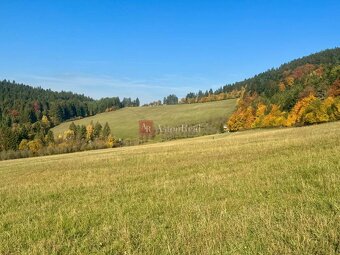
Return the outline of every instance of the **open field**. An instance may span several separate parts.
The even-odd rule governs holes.
[[[210,123],[218,132],[219,125],[225,122],[235,109],[236,99],[227,100],[204,103],[189,104],[167,105],[152,107],[133,107],[125,108],[112,112],[104,113],[79,120],[73,122],[78,125],[83,124],[88,125],[91,121],[95,122],[99,121],[102,125],[108,122],[114,136],[125,139],[127,138],[132,139],[138,138],[138,121],[145,119],[153,120],[156,126],[158,125],[176,127],[177,125],[188,124],[188,125]],[[52,129],[55,135],[62,133],[69,128],[70,122],[65,122]]]
[[[285,129],[257,130],[196,138],[139,146],[0,162],[0,254],[340,254],[340,121],[316,126]]]

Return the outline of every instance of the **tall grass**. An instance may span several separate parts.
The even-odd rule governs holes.
[[[340,226],[339,215],[340,201],[340,121],[316,126],[286,129],[256,130],[218,135],[154,144],[27,159],[0,162],[0,254],[339,254]]]

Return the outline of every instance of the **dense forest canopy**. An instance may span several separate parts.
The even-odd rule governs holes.
[[[243,90],[241,99],[239,100],[238,107],[228,122],[229,129],[233,131],[250,128],[278,126],[292,126],[318,123],[336,120],[340,119],[340,48],[336,48],[327,50],[298,59],[282,65],[278,68],[269,70],[244,81],[225,86],[220,89],[225,92],[229,92],[235,90]]]
[[[278,68],[274,68],[267,71],[259,74],[249,79],[239,82],[232,84],[228,84],[217,90],[216,92],[221,91],[225,92],[229,92],[235,89],[239,90],[243,87],[247,86],[247,91],[254,92],[258,94],[263,94],[268,97],[272,96],[279,91],[277,83],[284,79],[287,75],[287,73],[296,70],[297,73],[292,75],[301,75],[308,70],[304,69],[303,71],[303,67],[314,66],[324,67],[328,69],[332,66],[340,65],[340,48],[336,48],[334,49],[330,49],[291,61],[282,65]]]
[[[69,92],[56,92],[49,89],[36,88],[29,86],[9,81],[4,80],[0,82],[0,125],[10,127],[12,123],[33,123],[42,119],[42,116],[47,116],[54,124],[58,124],[63,121],[74,118],[90,116],[101,112],[108,111],[130,106],[139,106],[139,99],[133,100],[130,98],[125,98],[121,101],[119,97],[103,98],[99,100],[95,100],[89,97]]]

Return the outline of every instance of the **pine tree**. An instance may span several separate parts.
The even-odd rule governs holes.
[[[102,133],[103,137],[107,139],[111,133],[111,130],[107,122],[106,122],[104,126],[103,131]]]
[[[45,140],[48,145],[53,144],[55,143],[53,131],[52,133],[52,130],[50,130],[47,132],[47,136],[46,134]]]
[[[75,122],[72,122],[69,127],[69,131],[70,130],[74,131],[75,135],[77,132],[77,126],[73,123]]]
[[[98,122],[97,121],[94,127],[94,131],[93,134],[95,138],[99,138],[101,136],[102,130],[102,125]]]
[[[86,126],[84,125],[79,125],[78,127],[77,125],[76,139],[79,141],[86,139]]]

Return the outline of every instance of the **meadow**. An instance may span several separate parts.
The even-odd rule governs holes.
[[[319,125],[295,128],[253,130],[235,133],[229,133],[137,146],[34,158],[4,161],[0,162],[0,254],[340,254],[340,121]]]
[[[75,125],[87,125],[92,121],[94,123],[99,122],[102,124],[108,123],[114,136],[118,138],[127,139],[138,139],[138,121],[146,119],[149,120],[153,120],[155,125],[169,126],[174,127],[178,125],[182,125],[209,124],[209,133],[215,133],[219,131],[220,124],[225,122],[235,109],[236,103],[236,99],[231,99],[227,100],[204,103],[169,105],[156,106],[152,107],[129,107],[110,112],[102,113],[97,115],[74,121]],[[56,137],[57,136],[67,130],[71,122],[65,122],[52,129]]]

